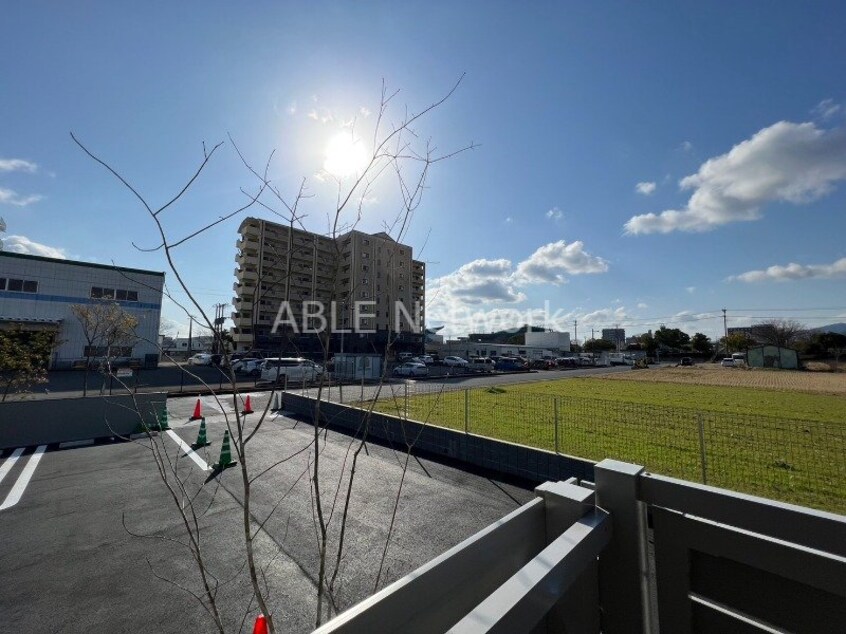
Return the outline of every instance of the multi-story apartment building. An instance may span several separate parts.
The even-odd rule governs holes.
[[[616,345],[619,351],[625,343],[625,329],[621,328],[603,328],[601,334],[601,339],[611,342]]]
[[[331,333],[330,344],[335,351],[362,352],[382,351],[390,340],[394,350],[421,350],[425,294],[425,264],[412,259],[412,247],[395,242],[387,233],[368,234],[354,230],[340,236],[336,239],[256,218],[245,218],[239,229],[234,305],[232,335],[238,351],[251,350],[317,352],[321,348],[316,334],[303,331],[321,326],[320,317],[311,317],[320,307],[316,305],[306,306],[302,302],[319,302]],[[402,312],[398,321],[397,313],[403,309],[414,318],[411,324]],[[278,316],[286,321],[273,332]]]

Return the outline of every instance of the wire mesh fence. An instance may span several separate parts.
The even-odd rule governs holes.
[[[846,514],[846,423],[783,419],[755,414],[712,411],[660,405],[534,393],[495,387],[469,389],[453,386],[402,383],[381,386],[378,393],[362,388],[357,397],[345,401],[365,403],[375,400],[375,410],[408,419],[596,461],[609,457],[642,465],[653,472]]]

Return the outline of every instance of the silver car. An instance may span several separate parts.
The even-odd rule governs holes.
[[[429,371],[425,364],[414,362],[406,362],[393,369],[393,374],[397,376],[406,376],[410,377],[417,376],[428,376]]]

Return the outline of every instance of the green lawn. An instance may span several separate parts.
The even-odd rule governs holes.
[[[698,481],[702,480],[700,421],[706,456],[706,477],[709,484],[829,510],[846,514],[846,398],[755,389],[575,378],[494,388],[409,396],[406,414],[410,419],[555,451],[557,410],[557,448],[561,453],[596,460],[609,457],[645,465],[652,472]],[[379,401],[378,410],[403,417],[406,413],[405,399]]]

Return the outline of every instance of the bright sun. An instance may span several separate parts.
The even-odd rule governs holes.
[[[348,132],[341,132],[330,139],[326,149],[324,165],[326,172],[339,179],[343,179],[361,173],[367,165],[367,155],[363,144],[360,140],[356,139]]]

